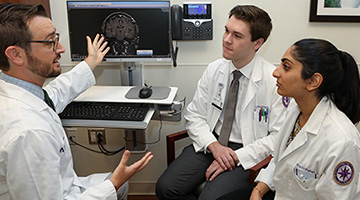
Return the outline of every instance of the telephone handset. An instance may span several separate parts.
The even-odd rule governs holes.
[[[171,6],[171,19],[172,35],[172,39],[175,40],[181,40],[182,38],[182,26],[183,14],[182,7],[178,5],[175,5]]]

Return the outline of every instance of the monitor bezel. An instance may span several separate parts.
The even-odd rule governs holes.
[[[84,60],[86,57],[88,55],[84,55],[85,57],[81,58],[74,59],[72,56],[71,36],[69,12],[69,4],[74,3],[97,3],[95,2],[102,3],[107,3],[120,2],[129,3],[134,2],[139,3],[146,2],[144,3],[159,2],[163,3],[165,2],[167,3],[169,10],[168,28],[169,48],[169,53],[170,54],[159,57],[151,57],[143,56],[145,57],[140,56],[132,57],[109,57],[105,56],[103,60],[105,62],[138,62],[142,63],[147,62],[172,62],[172,50],[171,23],[171,5],[169,0],[148,0],[150,1],[144,0],[139,1],[133,0],[115,0],[101,1],[97,0],[97,1],[93,0],[79,1],[80,0],[75,1],[69,0],[71,1],[66,1],[67,11],[67,25],[69,30],[70,56],[71,61],[75,62]]]

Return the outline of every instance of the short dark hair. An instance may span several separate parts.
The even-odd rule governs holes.
[[[314,73],[319,73],[323,76],[323,81],[317,91],[318,97],[328,96],[342,112],[344,112],[354,124],[360,121],[360,80],[358,67],[355,60],[349,53],[338,50],[331,42],[321,39],[308,38],[297,41],[293,46],[291,53],[292,56],[303,65],[302,74],[302,78],[306,80],[312,77]]]
[[[0,67],[1,70],[8,71],[10,66],[9,65],[8,59],[5,54],[6,48],[12,45],[16,45],[25,49],[26,50],[30,49],[29,43],[23,43],[19,41],[31,40],[33,36],[29,30],[28,23],[33,17],[38,16],[49,17],[43,6],[39,5],[31,5],[19,4],[5,3],[0,5]]]
[[[272,26],[271,19],[267,12],[255,6],[251,5],[238,5],[233,8],[232,9],[229,14],[229,19],[233,16],[237,19],[242,20],[248,23],[249,23],[250,27],[251,41],[255,41],[260,38],[263,38],[265,42],[269,36],[272,29]]]

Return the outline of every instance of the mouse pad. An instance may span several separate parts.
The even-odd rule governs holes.
[[[155,100],[162,100],[167,98],[168,97],[171,90],[169,87],[158,87],[154,86],[156,87],[151,87],[151,88],[153,91],[152,95],[148,98],[144,98],[144,99]],[[125,96],[125,98],[130,99],[142,99],[140,98],[139,97],[139,91],[144,87],[138,86],[137,86],[130,89]]]

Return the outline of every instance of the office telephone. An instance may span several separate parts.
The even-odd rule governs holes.
[[[212,10],[210,2],[184,2],[182,7],[178,5],[173,5],[171,8],[171,14],[172,36],[172,40],[212,40],[213,36],[213,21],[211,17],[211,10]]]

